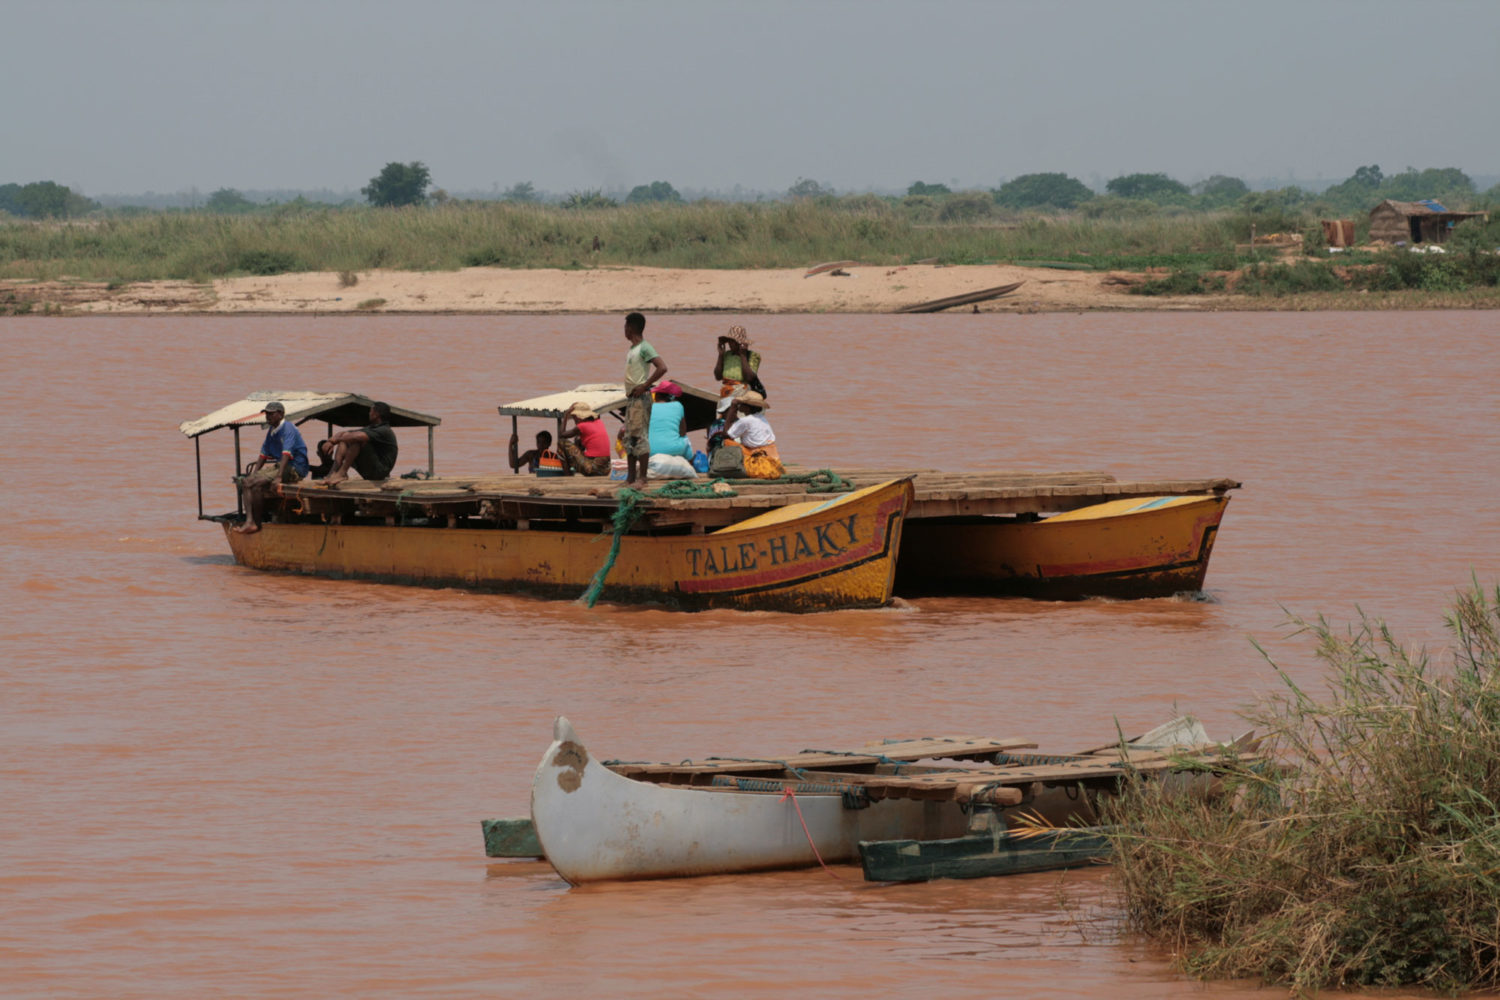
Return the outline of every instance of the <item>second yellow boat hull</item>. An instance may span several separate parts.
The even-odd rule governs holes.
[[[902,596],[961,594],[1071,600],[1091,597],[1148,598],[1200,591],[1228,496],[1176,496],[1109,501],[1035,521],[1000,518],[913,519],[908,523],[897,571],[896,592]]]

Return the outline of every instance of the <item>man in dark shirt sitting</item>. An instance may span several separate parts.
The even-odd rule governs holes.
[[[334,468],[323,481],[325,485],[332,486],[347,480],[351,465],[365,480],[383,480],[388,478],[397,460],[398,444],[394,432],[389,423],[390,409],[388,404],[378,401],[371,404],[368,426],[357,430],[341,430],[328,439],[334,450]]]
[[[518,455],[519,439],[517,434],[510,434],[508,453],[509,466],[517,473],[524,465],[530,473],[545,476],[559,476],[563,474],[563,465],[560,455],[552,449],[553,437],[549,431],[543,430],[536,434],[536,447]]]

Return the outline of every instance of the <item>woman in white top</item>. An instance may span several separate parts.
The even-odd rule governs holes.
[[[747,475],[753,478],[772,479],[780,478],[784,473],[772,428],[762,413],[764,398],[761,394],[747,390],[721,399],[719,406],[724,407],[723,418],[727,426],[726,437],[744,451],[744,467]]]

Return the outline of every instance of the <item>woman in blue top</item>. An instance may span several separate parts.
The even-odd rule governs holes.
[[[652,455],[675,455],[691,461],[695,452],[685,435],[685,411],[680,399],[682,391],[674,382],[664,381],[654,386],[655,400],[652,407],[649,433],[650,451]]]

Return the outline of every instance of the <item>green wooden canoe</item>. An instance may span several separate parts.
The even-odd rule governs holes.
[[[1110,850],[1106,829],[1097,827],[1018,831],[1004,830],[949,839],[865,841],[858,844],[865,880],[881,882],[909,882],[943,878],[974,878],[1077,867],[1107,859]]]
[[[543,856],[543,851],[537,838],[532,820],[528,817],[481,820],[484,837],[486,856],[494,858],[526,858]]]

